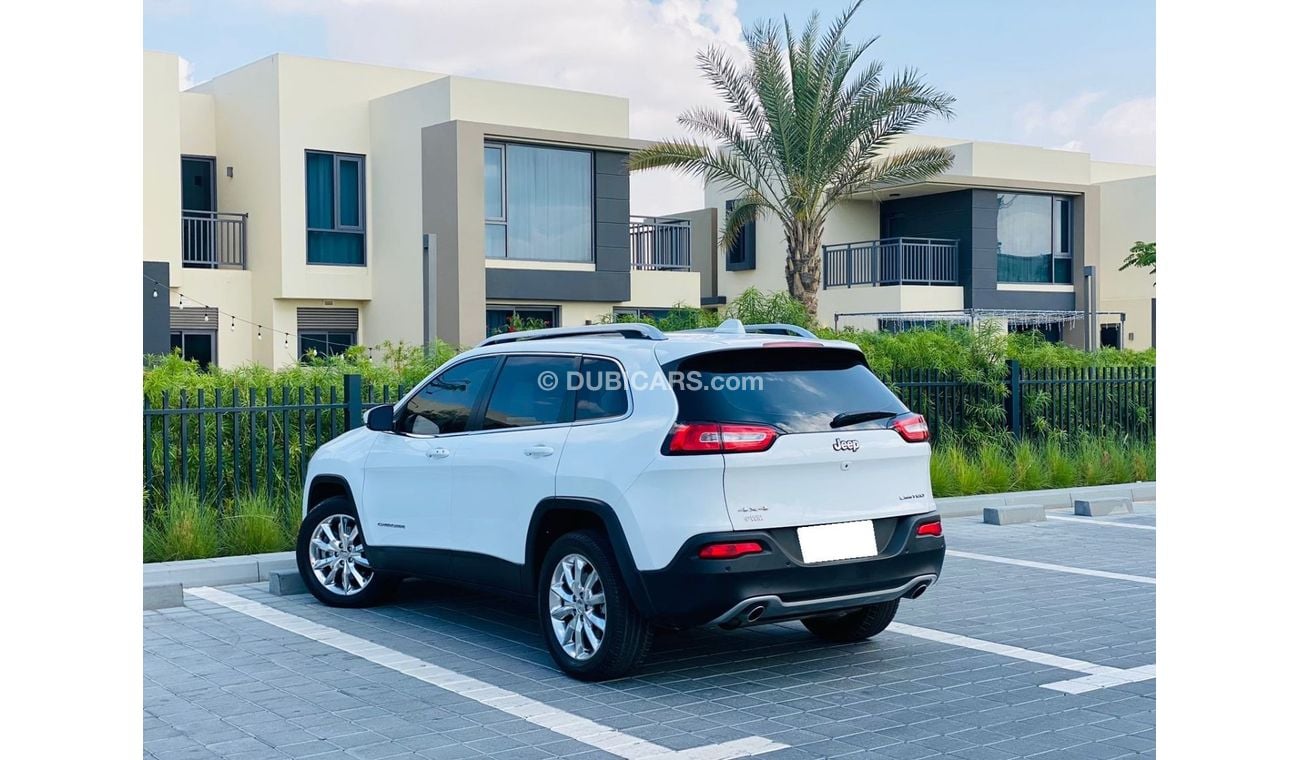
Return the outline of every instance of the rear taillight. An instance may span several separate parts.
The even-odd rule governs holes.
[[[675,426],[670,434],[666,453],[673,454],[738,453],[766,451],[780,434],[776,429],[763,425],[700,423],[683,423]]]
[[[942,524],[938,520],[921,524],[917,527],[916,536],[932,536],[937,537],[943,535]]]
[[[760,553],[764,550],[762,545],[756,542],[736,542],[732,543],[722,543],[708,544],[700,548],[698,556],[703,559],[731,559],[751,554]]]
[[[890,423],[890,427],[896,431],[905,441],[914,443],[929,441],[929,433],[928,426],[923,416],[914,413],[900,416],[893,419]]]

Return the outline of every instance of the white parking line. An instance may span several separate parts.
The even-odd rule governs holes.
[[[1045,570],[1141,583],[1155,585],[1157,580],[1151,577],[1088,569],[1056,564],[1016,559],[947,549],[947,556],[1026,567]]]
[[[1025,661],[1086,674],[1086,677],[1064,680],[1041,685],[1040,687],[1073,694],[1148,680],[1155,677],[1154,665],[1128,669],[1123,669],[1100,665],[1072,658],[1065,657],[907,624],[895,622],[887,630],[919,638],[975,650],[987,652]]]
[[[215,588],[197,587],[184,589],[186,593],[353,655],[522,719],[616,756],[630,760],[646,760],[650,758],[690,758],[694,760],[725,760],[751,756],[786,748],[787,745],[756,736],[678,751],[626,734],[609,727],[550,706],[519,694],[455,672],[369,641]]]
[[[1087,518],[1053,515],[1046,515],[1047,519],[1080,523],[1108,527],[1113,527],[1156,531],[1156,527],[1152,526],[1101,520],[1097,518]]]

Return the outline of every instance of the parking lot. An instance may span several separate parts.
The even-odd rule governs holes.
[[[945,519],[949,553],[940,582],[920,600],[903,602],[895,624],[873,641],[852,645],[825,645],[794,622],[730,631],[661,632],[638,676],[600,684],[579,683],[557,672],[537,632],[532,605],[411,581],[391,605],[365,610],[327,609],[308,595],[271,596],[263,584],[187,590],[185,607],[144,613],[144,733],[146,758],[546,758],[550,757],[817,758],[853,755],[900,759],[945,756],[975,760],[1035,756],[1095,759],[1155,754],[1155,503],[1145,503],[1123,517],[1077,518],[1061,510],[1044,522],[1004,526],[985,525],[976,517]]]

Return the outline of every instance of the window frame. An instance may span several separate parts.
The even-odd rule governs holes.
[[[746,271],[756,269],[756,220],[752,219],[742,227],[738,236],[731,246],[724,251],[724,266],[727,271]],[[741,199],[729,199],[724,202],[723,223],[725,227],[727,219]],[[733,253],[739,251],[739,257],[733,257]]]
[[[485,304],[485,329],[486,327],[486,318],[489,311],[509,311],[516,316],[521,311],[551,311],[553,314],[550,327],[560,327],[560,306],[540,305],[493,304]],[[493,333],[488,336],[494,335],[503,333]]]
[[[347,334],[352,336],[352,342],[341,351],[330,354],[318,354],[322,356],[329,356],[341,354],[348,348],[354,347],[359,344],[358,330],[307,330],[298,332],[299,361],[301,362],[306,356],[303,344],[303,339],[308,336],[323,336]],[[324,341],[327,347],[334,343],[326,337]]]
[[[1048,267],[1049,280],[1041,282],[1005,281],[998,279],[999,284],[1036,286],[1037,285],[1074,285],[1073,265],[1075,242],[1075,196],[1055,193],[1043,193],[1012,191],[999,191],[995,195],[999,197],[1009,195],[1047,197],[1049,201],[1048,219],[1049,223],[1049,260]],[[1059,281],[1056,276],[1056,265],[1057,261],[1071,261],[1069,281]],[[1061,238],[1062,227],[1067,234],[1065,239]],[[1062,206],[1060,215],[1057,212],[1058,204]],[[999,201],[998,210],[999,217],[1002,209]]]
[[[596,260],[597,237],[596,186],[596,151],[584,148],[541,143],[495,140],[484,140],[484,150],[493,149],[499,150],[501,158],[500,191],[502,216],[498,218],[487,216],[486,203],[484,210],[484,230],[485,234],[484,255],[486,260],[509,261],[530,261],[546,263],[581,264],[594,264]],[[589,202],[591,230],[591,241],[588,258],[581,261],[542,259],[510,256],[509,243],[510,206],[508,190],[509,162],[509,149],[511,145],[542,149],[586,154],[589,158],[590,182],[590,193]],[[488,225],[500,226],[504,232],[502,257],[487,256],[486,229]],[[484,166],[484,182],[486,188],[486,160]]]
[[[211,342],[211,356],[208,368],[200,368],[204,371],[208,371],[213,367],[218,365],[218,348],[219,340],[218,338],[219,330],[215,329],[180,329],[169,329],[169,345],[172,336],[180,336],[181,340],[182,359],[185,357],[185,352],[184,343],[186,335],[200,336],[204,336],[209,338]]]
[[[366,155],[313,149],[306,149],[304,153],[304,235],[306,263],[311,266],[339,266],[366,267],[368,260],[366,174]],[[308,159],[312,154],[332,157],[332,211],[333,228],[311,227],[307,209],[308,201]],[[319,262],[311,260],[310,240],[312,232],[338,233],[359,235],[361,239],[361,261],[357,263]],[[341,223],[340,165],[344,162],[357,162],[357,225],[345,225]]]

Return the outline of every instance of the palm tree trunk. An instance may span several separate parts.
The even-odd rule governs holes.
[[[791,296],[802,303],[809,316],[810,324],[817,324],[818,294],[821,284],[821,239],[823,230],[821,226],[803,223],[786,227],[787,255],[785,271],[788,289]]]

